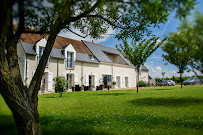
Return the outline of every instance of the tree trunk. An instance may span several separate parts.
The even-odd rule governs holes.
[[[40,130],[39,115],[37,111],[36,112],[32,117],[28,118],[23,115],[18,115],[20,114],[16,113],[13,112],[14,117],[16,124],[16,125],[18,132],[19,135],[40,135]]]
[[[137,87],[137,92],[138,94],[139,84],[139,69],[137,69],[137,74],[138,72],[137,78],[138,76]]]
[[[182,81],[183,83],[182,78],[182,73],[180,73],[180,77],[181,85],[181,90],[182,88]]]

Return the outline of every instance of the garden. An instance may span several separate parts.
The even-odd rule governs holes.
[[[94,135],[100,134],[104,135],[113,134],[157,134],[183,134],[187,135],[192,134],[203,134],[203,85],[197,85],[195,86],[184,86],[182,90],[179,86],[171,87],[168,86],[164,87],[152,87],[148,89],[141,89],[137,95],[136,90],[121,90],[99,91],[94,91],[74,92],[64,93],[62,97],[59,97],[59,93],[39,95],[39,107],[38,107],[40,118],[41,134],[82,134],[96,134]],[[0,126],[1,134],[17,134],[13,117],[11,112],[0,94]]]

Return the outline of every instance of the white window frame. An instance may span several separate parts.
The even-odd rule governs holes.
[[[75,65],[74,60],[74,52],[70,52],[68,51],[66,52],[67,56],[66,61],[65,67],[66,65],[66,69],[74,69]],[[72,54],[72,58],[71,59],[69,54]],[[70,65],[71,64],[73,65]]]

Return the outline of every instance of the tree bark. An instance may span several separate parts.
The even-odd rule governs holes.
[[[138,72],[137,78],[138,76],[137,87],[137,92],[138,94],[139,84],[139,68],[137,68],[137,74]]]
[[[182,78],[182,73],[180,73],[180,77],[181,85],[181,90],[182,88],[182,81],[183,83]]]

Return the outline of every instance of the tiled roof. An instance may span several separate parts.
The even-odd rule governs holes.
[[[59,36],[57,36],[55,40],[55,42],[53,48],[61,49],[65,46],[69,45],[71,43],[74,48],[75,49],[77,53],[92,54],[88,48],[80,41],[75,40]],[[27,33],[23,33],[21,36],[21,37],[20,41],[25,43],[34,44],[43,38],[43,36],[39,34],[33,34]],[[44,37],[46,38],[47,39],[48,39],[48,35]]]
[[[130,61],[125,58],[124,57],[120,52],[116,49],[101,45],[90,42],[84,41],[79,41],[63,37],[59,36],[57,36],[52,50],[50,56],[54,58],[58,58],[65,59],[64,55],[61,54],[61,50],[63,49],[70,44],[72,44],[72,45],[76,51],[76,60],[81,61],[96,63],[103,62],[112,63],[112,62],[105,53],[109,53],[119,55],[129,66],[133,66]],[[20,40],[26,53],[36,55],[36,53],[33,48],[33,45],[43,38],[44,38],[48,39],[48,35],[43,37],[43,36],[39,34],[35,34],[25,33],[21,35],[21,39]],[[93,55],[97,58],[95,60],[91,60],[89,56],[89,55]]]
[[[36,53],[33,48],[34,44],[32,44],[21,42],[23,48],[26,54],[36,55]],[[50,56],[54,58],[64,59],[66,58],[62,55],[61,50],[61,49],[52,48],[52,50],[50,54]]]
[[[142,69],[143,70],[149,71],[148,70],[143,64]]]
[[[91,60],[89,55],[87,54],[80,53],[76,53],[76,60],[79,61],[89,62],[94,63],[99,63],[99,61],[97,59]]]
[[[23,48],[26,54],[29,54],[36,55],[36,53],[33,48],[33,44],[32,44],[21,42]]]
[[[64,54],[63,56],[61,52],[63,50],[60,49],[52,48],[52,50],[50,54],[50,56],[54,58],[65,59],[65,58]]]
[[[90,50],[95,56],[99,61],[103,62],[112,63],[112,62],[104,52],[110,53],[112,54],[116,54],[120,56],[129,66],[133,66],[130,61],[129,61],[125,58],[124,57],[117,49],[112,48],[97,44],[91,42],[83,41],[83,42]]]

